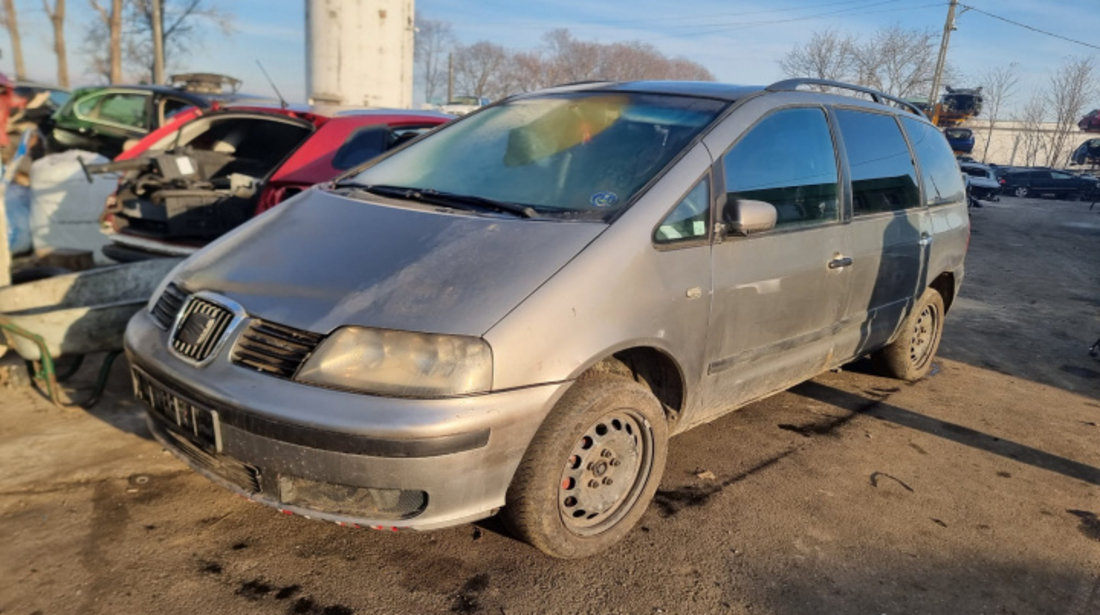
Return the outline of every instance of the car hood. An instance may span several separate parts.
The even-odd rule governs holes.
[[[210,290],[238,302],[251,316],[323,334],[346,324],[394,329],[480,336],[607,228],[604,223],[545,221],[412,208],[392,203],[366,202],[313,188],[218,239],[186,261],[174,281],[188,291]]]

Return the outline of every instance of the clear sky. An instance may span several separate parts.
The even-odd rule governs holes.
[[[578,39],[605,42],[636,40],[649,42],[668,55],[682,56],[703,64],[723,82],[766,84],[782,77],[777,61],[794,46],[808,39],[812,32],[828,28],[859,35],[892,24],[935,31],[938,40],[947,11],[947,0],[681,0],[677,2],[650,0],[416,0],[417,15],[450,22],[461,43],[488,40],[512,49],[535,49],[546,30],[568,27]],[[301,101],[305,97],[304,0],[216,0],[222,9],[235,15],[235,33],[227,37],[211,26],[201,45],[181,68],[228,73],[243,79],[245,91],[266,95],[270,90],[254,62],[261,60],[287,98]],[[1100,67],[1100,51],[1023,29],[970,10],[959,16],[947,59],[964,78],[959,87],[979,85],[976,78],[988,67],[1018,63],[1022,81],[1015,102],[1022,104],[1033,89],[1043,88],[1049,73],[1068,57],[1094,57]],[[1100,0],[962,0],[964,4],[1057,34],[1100,46]],[[51,31],[40,0],[16,0],[28,71],[32,78],[54,82],[56,73]],[[71,78],[75,85],[93,81],[81,53],[86,21],[95,17],[86,0],[70,0],[67,29]],[[0,70],[12,74],[12,61],[7,37],[0,33]]]

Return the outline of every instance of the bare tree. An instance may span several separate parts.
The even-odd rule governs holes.
[[[58,85],[64,88],[69,88],[68,66],[64,32],[65,6],[65,0],[55,0],[55,5],[52,11],[48,0],[42,0],[44,10],[52,25],[54,37],[54,48],[57,58]]]
[[[429,102],[436,98],[445,87],[447,82],[447,54],[454,46],[455,42],[450,22],[427,19],[417,17],[416,23],[414,51],[415,61],[420,71],[420,76],[423,81],[425,98]]]
[[[551,82],[547,85],[608,78],[599,74],[600,66],[600,44],[576,40],[567,29],[556,29],[544,34],[543,40],[547,50],[546,60],[547,64],[546,75]]]
[[[510,93],[504,78],[509,62],[510,54],[501,46],[486,41],[482,41],[472,45],[460,47],[454,52],[454,64],[456,87],[460,94],[498,98]]]
[[[896,25],[876,31],[869,41],[855,47],[856,62],[860,84],[876,88],[889,94],[903,98],[913,97],[929,90],[933,79],[937,52],[935,36],[931,31],[908,30]]]
[[[813,32],[809,41],[789,51],[780,61],[780,67],[787,77],[803,77],[839,81],[849,81],[858,80],[858,76],[853,73],[855,65],[855,43],[851,35],[843,35],[832,29]]]
[[[1076,122],[1084,110],[1086,104],[1096,91],[1096,82],[1092,60],[1088,58],[1067,59],[1057,71],[1050,76],[1047,102],[1055,120],[1055,127],[1048,137],[1047,164],[1053,167],[1064,163],[1064,154],[1071,132],[1076,131]]]
[[[929,89],[934,72],[937,48],[936,35],[930,31],[906,29],[898,25],[880,29],[863,39],[829,30],[815,32],[808,42],[792,49],[780,61],[780,66],[786,76],[815,78],[850,82],[875,88],[902,98],[916,97]]]
[[[106,75],[110,83],[119,83],[123,80],[122,71],[122,46],[121,42],[123,10],[123,0],[111,0],[111,6],[109,11],[101,5],[98,0],[89,0],[90,5],[99,15],[101,23],[93,23],[89,35],[90,42],[94,41],[94,47],[99,47],[103,39],[102,31],[106,29],[106,37],[108,41],[107,55],[105,60],[101,54],[91,53],[93,64],[97,71]]]
[[[565,83],[597,79],[620,80],[665,79],[714,80],[713,74],[700,64],[683,58],[669,58],[652,45],[638,41],[604,44],[578,40],[566,29],[557,29],[544,34],[542,50],[515,53],[488,42],[481,42],[455,51],[456,80],[464,93],[495,98],[514,93]]]
[[[179,65],[173,59],[187,56],[190,49],[201,41],[204,31],[203,24],[216,26],[225,35],[233,33],[233,15],[221,9],[222,4],[206,0],[160,0],[162,4],[163,36],[165,65]],[[153,74],[154,24],[154,0],[128,0],[128,10],[126,16],[126,28],[128,36],[125,42],[126,58],[142,75],[143,80],[150,80]]]
[[[1042,94],[1035,92],[1022,110],[1019,121],[1022,129],[1022,135],[1020,142],[1023,148],[1024,166],[1034,166],[1047,148],[1047,140],[1043,132],[1043,121],[1047,114],[1047,104]]]
[[[8,31],[11,44],[16,79],[25,79],[26,73],[19,29],[16,13],[13,0],[3,0],[3,11],[2,22]]]
[[[1006,66],[1001,66],[988,69],[981,78],[983,86],[983,107],[986,112],[988,129],[986,134],[981,161],[986,162],[996,126],[1006,103],[1014,95],[1019,82],[1018,67],[1017,63],[1011,63]]]

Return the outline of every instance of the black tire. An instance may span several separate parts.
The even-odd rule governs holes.
[[[622,539],[642,517],[658,486],[667,458],[668,426],[661,406],[650,390],[636,381],[617,375],[601,374],[578,380],[551,411],[533,439],[508,490],[502,519],[516,536],[553,557],[569,559],[587,557],[605,549]]]
[[[945,309],[942,296],[936,290],[929,288],[922,295],[913,309],[902,324],[898,336],[892,343],[873,354],[872,360],[882,374],[910,382],[922,379],[930,370],[942,336]]]
[[[1028,188],[1024,186],[1020,186],[1015,188],[1014,193],[1016,197],[1023,198],[1027,197],[1029,192]]]

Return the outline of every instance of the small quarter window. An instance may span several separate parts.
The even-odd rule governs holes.
[[[856,216],[874,213],[897,211],[921,206],[916,173],[908,146],[894,117],[889,115],[842,109],[836,112],[839,128],[845,144],[851,177],[853,212]],[[956,166],[955,175],[960,175]]]
[[[957,162],[950,147],[942,134],[930,124],[908,117],[902,117],[911,142],[920,164],[926,205],[937,205],[963,201],[965,186]]]
[[[727,197],[730,202],[739,199],[766,201],[777,209],[776,228],[786,229],[825,224],[838,221],[836,160],[833,144],[824,112],[816,107],[781,110],[765,118],[750,130],[726,155],[724,161]]]
[[[667,217],[660,224],[654,234],[654,241],[659,244],[668,244],[704,238],[708,236],[710,204],[709,179],[704,178],[681,200]]]

